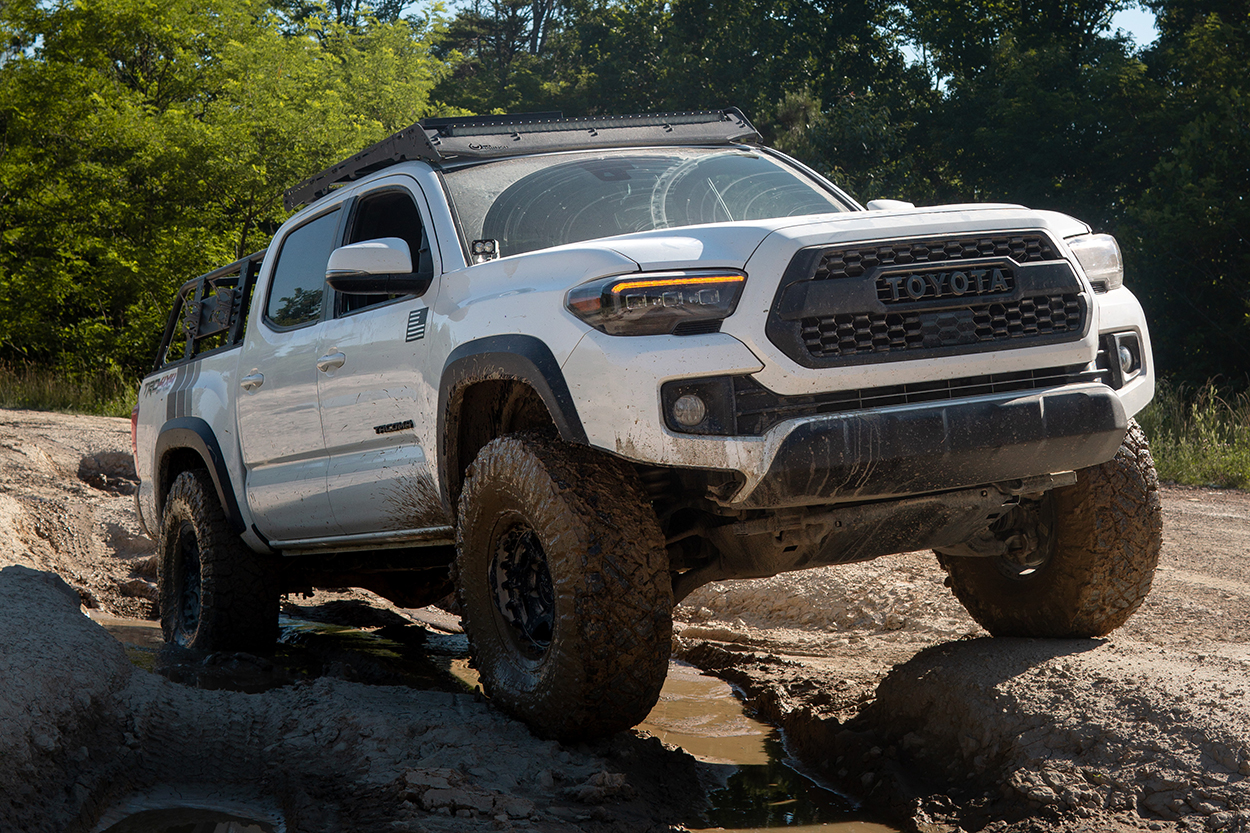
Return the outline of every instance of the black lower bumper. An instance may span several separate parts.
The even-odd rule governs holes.
[[[1127,416],[1117,394],[1102,384],[1082,384],[1037,393],[1017,394],[917,408],[839,414],[812,418],[797,424],[781,441],[764,478],[736,508],[766,508],[889,498],[963,488],[1088,467],[1114,458],[1127,428]]]

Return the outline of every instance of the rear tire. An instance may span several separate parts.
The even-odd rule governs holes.
[[[1043,499],[1043,527],[1050,527],[1039,548],[1047,548],[1040,566],[1026,570],[1004,558],[936,555],[948,575],[947,583],[974,619],[994,636],[1053,637],[1093,637],[1105,635],[1124,623],[1142,604],[1150,590],[1161,547],[1162,519],[1157,477],[1145,435],[1133,420],[1115,458],[1103,464],[1078,471],[1077,484],[1055,490]]]
[[[158,553],[159,606],[164,640],[198,652],[239,651],[260,654],[272,653],[277,635],[279,599],[276,562],[272,557],[252,552],[231,529],[207,470],[185,471],[176,478],[165,501]]]
[[[484,690],[501,709],[525,721],[538,735],[560,738],[585,738],[605,735],[637,725],[655,705],[666,674],[671,644],[672,590],[662,532],[634,471],[627,464],[580,446],[526,435],[498,438],[484,447],[468,470],[459,505],[457,532],[457,591],[465,629]]]

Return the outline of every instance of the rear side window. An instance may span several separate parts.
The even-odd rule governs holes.
[[[286,328],[298,326],[316,320],[320,315],[324,290],[326,268],[330,254],[336,246],[339,212],[336,210],[316,218],[288,234],[282,243],[271,281],[265,311],[266,320],[276,326]]]

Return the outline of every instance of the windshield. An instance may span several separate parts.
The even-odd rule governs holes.
[[[497,240],[500,257],[569,243],[635,232],[717,222],[751,220],[847,211],[852,209],[811,177],[764,154],[745,150],[679,149],[618,150],[507,159],[446,171],[445,179],[467,240]]]

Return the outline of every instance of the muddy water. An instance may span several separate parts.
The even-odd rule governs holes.
[[[136,813],[105,829],[100,833],[275,833],[278,829],[268,823],[248,818],[239,817],[212,811],[180,808],[176,809],[146,810]]]
[[[682,663],[672,663],[658,704],[639,728],[686,750],[704,765],[711,788],[708,829],[747,832],[778,829],[835,833],[892,833],[895,829],[862,818],[851,801],[800,773],[791,763],[778,731],[747,716],[729,685]],[[182,683],[205,689],[229,689],[256,692],[319,676],[331,676],[367,683],[449,691],[472,691],[478,687],[477,673],[468,666],[468,644],[465,635],[442,633],[415,625],[390,625],[370,631],[282,616],[279,648],[271,661],[245,655],[214,655],[202,660],[162,642],[159,624],[95,615],[96,620],[122,642],[135,665]],[[108,833],[174,830],[193,820],[204,825],[192,829],[222,833],[258,833],[275,829],[229,816],[202,816],[168,822],[143,812],[107,829]],[[149,812],[172,813],[168,808]],[[134,821],[142,826],[123,826]]]
[[[724,786],[711,792],[708,819],[719,829],[744,832],[765,830],[824,831],[831,833],[890,833],[896,829],[860,819],[851,800],[821,786],[791,766],[779,731],[746,715],[728,683],[706,675],[689,665],[674,662],[670,668],[659,702],[639,728],[679,746],[707,766],[710,774]]]

